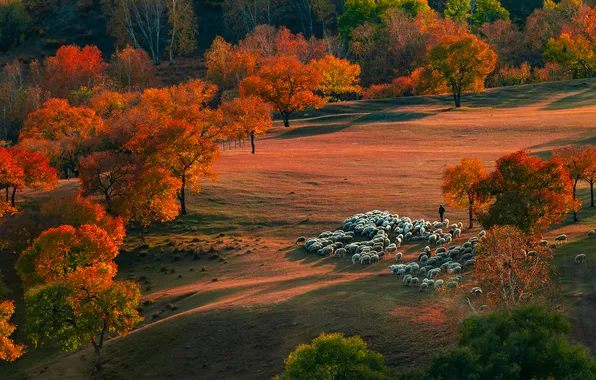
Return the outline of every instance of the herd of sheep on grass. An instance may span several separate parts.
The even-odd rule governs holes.
[[[478,235],[470,238],[461,245],[448,245],[456,238],[461,236],[462,223],[450,224],[449,220],[430,222],[423,219],[415,220],[385,211],[374,211],[357,214],[345,220],[341,229],[323,232],[317,237],[308,239],[304,237],[297,238],[296,244],[303,244],[307,252],[322,256],[345,257],[350,254],[352,264],[370,264],[377,263],[390,254],[395,262],[387,268],[398,277],[402,277],[403,284],[408,287],[418,287],[421,292],[442,287],[457,288],[462,280],[462,272],[474,266],[477,243],[485,236],[485,231],[480,231]],[[406,242],[417,242],[427,245],[414,262],[402,263],[403,253],[397,250]],[[578,254],[575,259],[575,263],[585,263],[586,254]],[[555,241],[560,244],[567,242],[567,236],[563,234],[556,237]],[[555,248],[557,244],[550,244],[545,240],[541,240],[540,245]],[[440,274],[446,274],[450,277],[446,280],[434,279]],[[482,293],[481,288],[473,288],[471,293],[478,295]],[[590,238],[596,236],[596,232],[592,230],[587,233]],[[394,236],[392,242],[390,235]]]

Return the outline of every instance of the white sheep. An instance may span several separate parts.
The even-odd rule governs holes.
[[[403,253],[399,252],[395,254],[395,262],[397,262],[401,260],[403,256]]]
[[[440,279],[442,280],[436,280],[433,285],[434,289],[437,289],[443,286],[444,282],[444,280]]]
[[[555,241],[559,243],[559,244],[563,244],[566,240],[567,242],[567,238],[566,234],[561,234],[555,238]]]
[[[471,294],[472,294],[478,297],[482,295],[483,293],[482,289],[479,287],[474,287],[473,289],[472,287]]]
[[[360,261],[360,259],[361,255],[357,253],[352,256],[352,264],[357,264],[355,263]]]
[[[589,230],[587,234],[589,238],[591,238],[595,236],[596,236],[596,230]]]
[[[295,244],[297,245],[302,244],[303,246],[306,242],[306,237],[302,236],[297,239]]]
[[[334,257],[338,258],[339,257],[345,257],[347,253],[347,250],[344,248],[340,248],[336,250],[335,249]]]
[[[578,254],[575,258],[575,263],[579,264],[584,263],[585,263],[587,258],[586,254]]]
[[[543,239],[544,240],[541,240],[539,244],[540,246],[545,247],[548,245],[548,241]]]
[[[485,236],[486,232],[487,231],[483,230],[481,231],[477,234],[481,237]]]
[[[453,230],[453,236],[454,238],[462,236],[461,235],[461,229],[457,228]]]
[[[371,263],[378,263],[380,259],[380,256],[376,254],[374,254],[370,256],[371,258]]]
[[[367,264],[371,264],[371,256],[367,254],[365,254],[360,257],[360,264],[362,264],[362,265],[366,263]]]
[[[426,291],[428,290],[428,286],[429,286],[427,282],[424,282],[420,284],[420,286],[419,291],[421,292]]]

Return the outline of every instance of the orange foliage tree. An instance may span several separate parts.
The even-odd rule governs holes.
[[[22,186],[23,182],[24,172],[23,168],[19,164],[13,154],[11,149],[0,147],[0,184],[5,190],[5,200],[7,204],[9,201],[9,193],[10,187],[17,186]]]
[[[42,85],[45,89],[49,90],[54,97],[66,98],[72,90],[77,90],[83,86],[91,88],[103,82],[105,73],[108,65],[103,61],[100,50],[95,46],[86,46],[82,49],[75,45],[65,45],[58,49],[55,56],[47,58],[44,63]]]
[[[320,75],[321,79],[318,90],[322,93],[325,98],[334,101],[339,100],[340,95],[350,93],[361,93],[361,88],[359,85],[360,65],[356,64],[351,64],[348,60],[337,58],[331,55],[328,55],[323,58],[311,62],[312,65]]]
[[[117,212],[140,225],[141,238],[144,242],[144,233],[146,228],[153,222],[164,222],[174,220],[179,213],[180,207],[178,204],[178,191],[181,187],[181,182],[178,178],[174,178],[167,170],[157,167],[148,167],[144,168],[139,168],[134,179],[128,183],[127,198],[122,200],[119,204],[115,206]]]
[[[489,228],[496,225],[513,225],[530,235],[538,235],[553,223],[561,221],[572,210],[577,210],[579,204],[573,197],[573,185],[568,171],[559,160],[546,161],[534,156],[530,155],[528,151],[519,151],[499,158],[496,162],[495,171],[491,173],[487,179],[480,184],[481,190],[494,197],[494,201],[489,207],[487,211],[481,213],[480,220],[484,227]]]
[[[228,131],[228,135],[235,138],[241,138],[250,137],[252,151],[250,153],[255,154],[255,136],[266,133],[273,126],[271,117],[272,109],[270,105],[259,98],[254,96],[248,96],[234,99],[223,103],[219,109],[222,124],[224,130]]]
[[[462,158],[460,164],[451,166],[444,171],[442,189],[443,194],[446,201],[449,205],[462,209],[467,209],[469,216],[469,228],[473,228],[473,217],[477,210],[486,206],[490,200],[489,196],[479,190],[479,184],[488,177],[488,173],[483,162],[477,159],[467,158]]]
[[[585,155],[586,154],[590,163],[589,167],[583,179],[590,185],[590,193],[591,203],[590,207],[595,207],[594,198],[594,185],[596,182],[596,147],[592,146],[587,146]]]
[[[497,226],[490,229],[484,238],[480,241],[475,258],[475,274],[490,303],[503,306],[510,310],[524,304],[535,302],[545,296],[552,287],[551,277],[555,269],[549,262],[554,256],[552,250],[534,243],[527,238],[520,230],[512,226]]]
[[[86,224],[97,226],[106,231],[108,235],[114,242],[116,246],[120,246],[123,242],[126,232],[123,218],[109,215],[103,207],[92,200],[77,193],[76,195],[60,198],[55,198],[46,203],[41,206],[41,213],[50,216],[54,216],[57,220],[55,225],[62,225],[66,224],[75,227],[79,227]]]
[[[56,170],[49,165],[47,158],[40,154],[35,152],[31,152],[25,149],[14,147],[9,149],[22,171],[22,176],[15,182],[11,183],[7,183],[7,189],[12,186],[11,204],[14,208],[15,204],[15,194],[19,188],[39,189],[41,188],[47,191],[54,189],[58,181]]]
[[[67,275],[54,281],[28,290],[25,295],[25,303],[27,310],[27,320],[29,337],[37,347],[50,339],[56,340],[64,351],[74,351],[85,345],[93,346],[95,353],[94,373],[101,371],[101,349],[108,334],[113,332],[123,335],[132,330],[137,323],[141,321],[137,308],[141,298],[141,294],[138,284],[128,281],[115,281],[114,277],[116,273],[115,266],[107,263],[101,263],[87,267],[79,267]]]
[[[313,92],[320,86],[321,76],[316,70],[292,57],[274,57],[265,61],[255,74],[244,79],[240,84],[241,92],[244,96],[255,95],[272,104],[276,111],[281,113],[285,127],[289,127],[289,116],[296,111],[302,111],[310,107],[319,108],[324,105],[324,100]]]
[[[15,325],[10,323],[10,319],[13,314],[15,309],[13,301],[0,301],[0,360],[12,362],[14,361],[25,353],[25,346],[20,344],[15,344],[13,340],[9,338],[16,329]]]
[[[97,133],[103,126],[103,121],[93,110],[86,107],[79,107],[71,106],[65,99],[51,99],[44,103],[43,108],[30,114],[26,120],[20,135],[20,145],[30,150],[39,152],[48,158],[51,163],[64,169],[67,174],[72,170],[76,175],[78,171],[78,158],[90,151]]]
[[[576,193],[577,185],[579,181],[587,177],[591,167],[594,166],[594,157],[590,155],[586,147],[571,146],[555,150],[552,155],[554,159],[560,160],[568,171],[573,184],[573,199],[581,204],[581,200],[577,200]],[[577,213],[574,208],[573,213],[574,221],[578,221]]]
[[[456,107],[461,107],[461,95],[462,91],[482,91],[484,88],[486,77],[494,71],[496,63],[497,57],[488,44],[472,34],[459,36],[446,36],[441,39],[438,45],[429,50],[429,64],[428,69],[437,75],[432,76],[438,79],[440,83],[431,83],[432,86],[446,84],[452,92]]]
[[[141,91],[147,88],[155,86],[158,82],[156,69],[151,59],[146,51],[140,48],[134,48],[128,45],[125,48],[117,50],[111,57],[111,62],[109,71],[112,78],[119,88],[129,91]]]
[[[44,231],[33,243],[28,249],[22,252],[15,267],[23,282],[28,287],[60,280],[81,268],[94,266],[99,263],[103,263],[111,267],[116,271],[116,265],[112,261],[118,254],[118,247],[106,231],[95,225],[86,224],[76,228],[69,225],[64,225]]]
[[[218,36],[213,42],[209,50],[205,53],[205,57],[207,70],[207,78],[221,89],[225,91],[237,88],[242,79],[254,73],[256,69],[257,61],[257,57],[244,50],[225,41],[222,37]]]

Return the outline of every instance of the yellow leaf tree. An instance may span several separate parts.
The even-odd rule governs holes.
[[[311,63],[321,76],[321,80],[318,88],[325,98],[334,101],[339,100],[340,95],[348,93],[360,93],[361,89],[359,85],[360,66],[357,64],[352,64],[347,60],[338,58],[332,55],[328,55]]]

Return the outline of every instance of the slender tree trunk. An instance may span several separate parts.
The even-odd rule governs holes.
[[[145,227],[143,223],[141,221],[140,224],[140,237],[142,242],[145,243]]]
[[[470,202],[468,213],[469,213],[469,229],[472,229],[473,227],[473,202]]]
[[[11,197],[11,203],[12,207],[15,207],[15,197],[17,189],[16,185],[13,189]]]
[[[93,343],[93,345],[95,353],[95,361],[94,372],[97,373],[101,372],[102,368],[101,364],[100,349],[99,345]]]
[[[5,201],[8,202],[9,200],[9,187],[10,186],[6,185],[5,194]]]
[[[576,179],[573,186],[573,199],[575,202],[576,196],[576,188],[578,180]],[[577,214],[575,210],[573,210],[573,220],[574,222],[578,222],[579,220],[577,216]]]
[[[181,177],[182,182],[182,186],[180,190],[179,198],[181,206],[181,213],[182,215],[186,215],[187,213],[185,199],[185,185],[186,181],[185,179],[185,175],[182,175],[182,179]]]
[[[591,203],[590,207],[595,207],[594,198],[594,181],[590,182],[590,189],[591,199]]]
[[[290,126],[289,121],[289,114],[286,112],[282,112],[283,121],[284,123],[284,127],[288,128]]]
[[[250,135],[251,149],[251,153],[254,154],[255,154],[255,132],[253,131],[251,131]]]

